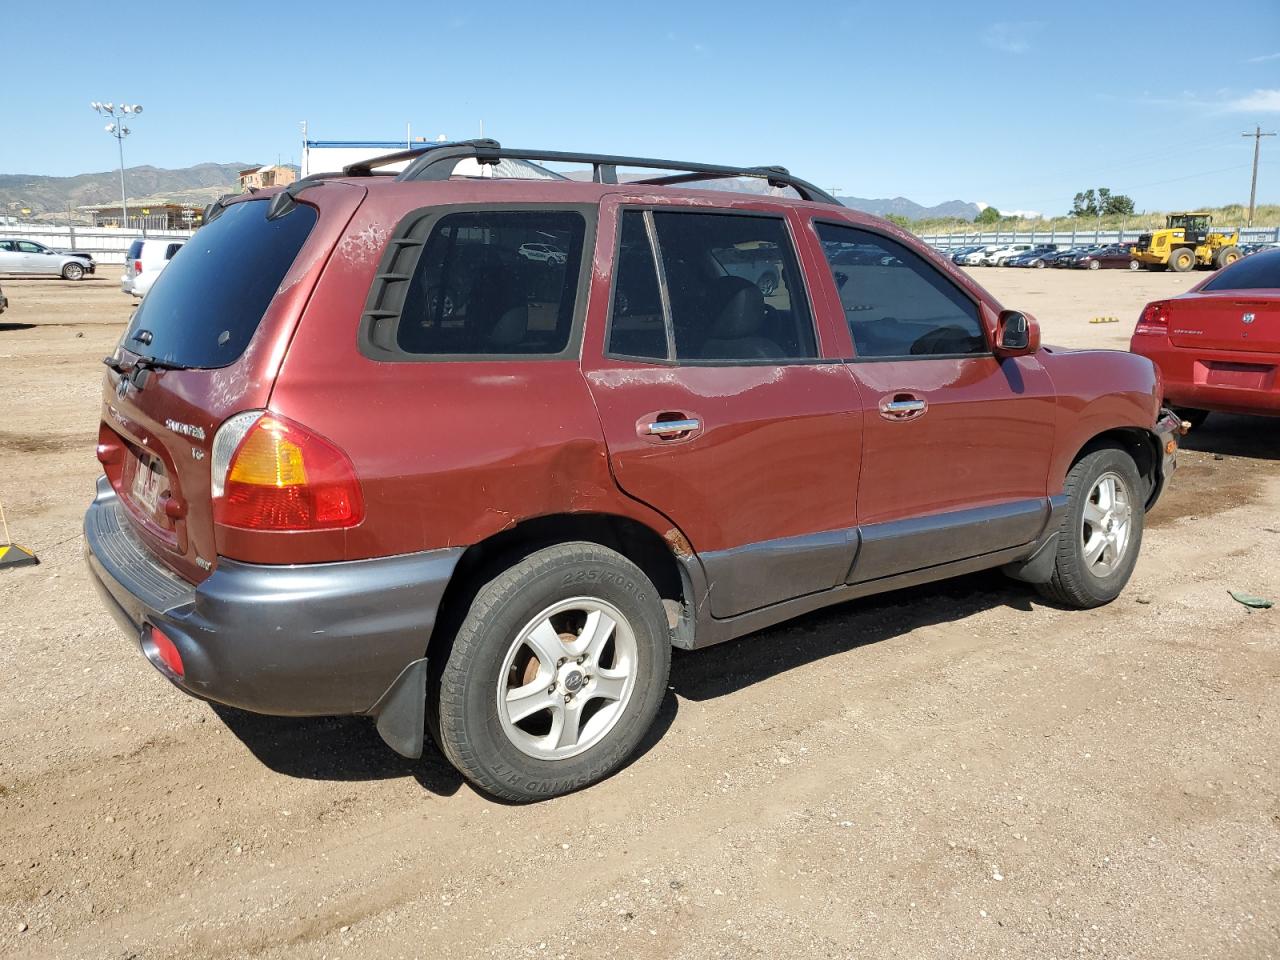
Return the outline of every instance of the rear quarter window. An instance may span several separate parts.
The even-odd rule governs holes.
[[[135,313],[122,342],[126,348],[163,361],[188,367],[213,368],[229,365],[242,355],[281,283],[318,218],[316,208],[299,203],[291,212],[274,220],[267,220],[268,201],[258,200],[231,204],[213,221],[200,228],[184,246],[191,248],[181,257],[175,257],[159,277]],[[143,330],[149,334],[150,344],[142,344]]]
[[[380,276],[407,276],[407,282],[375,283],[362,327],[362,351],[379,360],[565,357],[571,349],[585,274],[583,266],[589,231],[584,213],[573,209],[470,209],[410,217],[400,227],[380,271]],[[430,225],[412,270],[398,261],[396,249],[424,232]]]

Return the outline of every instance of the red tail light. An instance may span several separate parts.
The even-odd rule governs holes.
[[[231,418],[219,431],[214,444],[212,487],[215,521],[223,525],[254,530],[308,530],[342,528],[358,525],[364,518],[363,494],[350,459],[336,446],[301,425],[272,413],[255,412]]]
[[[142,273],[142,260],[135,260],[133,266],[134,271],[136,276]]]
[[[1160,335],[1167,334],[1169,323],[1170,303],[1163,301],[1157,301],[1148,304],[1143,310],[1135,330],[1135,334],[1151,334]]]

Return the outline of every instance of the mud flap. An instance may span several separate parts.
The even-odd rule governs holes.
[[[1053,574],[1060,531],[1053,531],[1028,559],[1004,565],[1001,569],[1004,574],[1014,579],[1030,583],[1046,583],[1050,581]]]
[[[393,684],[370,712],[376,716],[377,729],[384,742],[399,754],[410,759],[420,759],[424,751],[427,668],[427,659],[421,658],[408,664]]]

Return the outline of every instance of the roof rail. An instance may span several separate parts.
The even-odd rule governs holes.
[[[739,167],[662,159],[575,152],[506,148],[491,138],[430,144],[347,165],[342,172],[348,176],[372,176],[378,168],[408,160],[409,164],[397,179],[402,181],[450,179],[458,160],[473,159],[482,164],[495,164],[504,159],[591,164],[594,182],[611,184],[618,183],[617,167],[634,167],[677,172],[671,175],[629,181],[631,184],[662,185],[740,177],[763,179],[772,187],[791,187],[805,200],[839,205],[839,201],[815,185],[792,175],[784,166]]]

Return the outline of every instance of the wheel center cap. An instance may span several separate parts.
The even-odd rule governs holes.
[[[584,675],[579,670],[573,669],[563,675],[562,682],[565,690],[571,694],[575,694],[582,688],[584,680]]]

